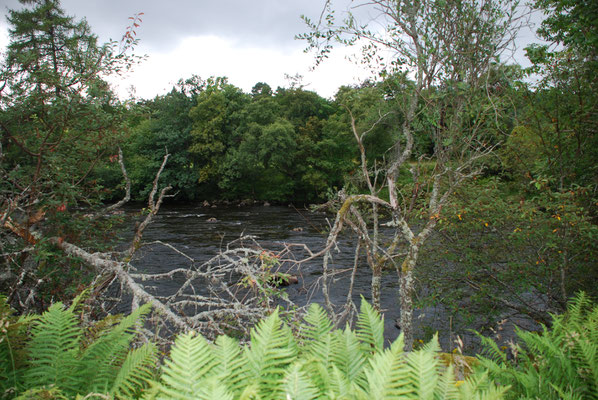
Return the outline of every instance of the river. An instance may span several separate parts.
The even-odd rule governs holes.
[[[253,235],[264,249],[279,250],[284,243],[301,243],[316,251],[324,247],[327,232],[335,217],[325,213],[280,206],[250,206],[244,207],[230,206],[207,207],[192,205],[164,205],[144,234],[144,242],[159,240],[170,244],[199,262],[205,261],[217,254],[227,243],[244,235]],[[451,320],[441,305],[418,310],[414,313],[415,337],[427,340],[433,332],[439,331],[439,340],[443,348],[450,351],[454,346],[455,335],[452,331]],[[338,251],[334,251],[331,267],[335,272],[348,271],[336,275],[332,280],[330,291],[331,300],[338,305],[343,304],[345,300],[353,261],[355,238],[352,234],[343,234],[338,241]],[[301,306],[310,302],[325,303],[318,281],[322,274],[322,258],[301,266],[300,270],[291,271],[298,277],[299,283],[284,288],[292,301]],[[141,272],[161,273],[185,266],[186,260],[165,246],[149,246],[141,249],[134,264]],[[381,297],[383,313],[385,318],[385,339],[390,342],[394,340],[400,332],[394,323],[399,316],[398,299],[398,280],[395,270],[385,272],[383,276]],[[357,272],[353,297],[359,307],[360,295],[369,301],[371,273],[364,258]],[[181,282],[165,281],[157,288],[158,292],[169,293],[177,289]],[[472,334],[464,334],[466,349],[476,341]],[[132,217],[139,209],[128,208],[125,213]]]

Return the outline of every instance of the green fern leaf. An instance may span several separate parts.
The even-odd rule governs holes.
[[[357,322],[357,327],[356,331],[358,339],[365,345],[363,349],[366,355],[382,351],[384,346],[384,319],[362,296],[361,301],[360,311]]]
[[[212,376],[204,380],[199,390],[194,398],[200,400],[233,400],[234,396],[229,392],[224,384],[220,380],[217,376]]]
[[[113,328],[105,332],[90,345],[86,348],[81,357],[81,363],[85,366],[93,366],[93,368],[85,368],[84,373],[85,390],[93,392],[107,392],[113,384],[122,364],[127,356],[136,328],[145,315],[151,311],[151,304],[145,304],[124,318]]]
[[[436,335],[431,343],[427,346],[417,351],[411,352],[407,358],[408,372],[414,391],[417,395],[416,398],[424,400],[433,399],[439,376],[439,361],[436,355],[436,349],[439,349]]]
[[[354,332],[347,326],[344,331],[335,331],[333,335],[334,339],[334,351],[331,357],[334,364],[343,374],[348,381],[353,382],[362,388],[366,388],[366,381],[363,369],[366,361],[361,349],[361,343]]]
[[[452,365],[451,364],[439,377],[437,385],[434,394],[434,400],[448,400],[459,399],[459,392],[455,382],[454,375],[454,370]]]
[[[258,391],[259,393],[259,388],[258,384],[254,382],[245,387],[240,396],[239,395],[239,400],[259,400],[260,398]]]
[[[345,398],[349,398],[352,391],[351,383],[339,369],[336,365],[332,365],[330,373],[329,372],[327,381],[328,389],[332,395],[329,397],[333,398],[337,398],[341,399]]]
[[[370,365],[365,369],[368,385],[367,392],[370,399],[379,399],[396,398],[410,394],[412,390],[410,383],[408,370],[405,366],[403,355],[403,350],[404,344],[402,334],[392,345],[389,349],[376,353],[370,360]]]
[[[282,379],[288,366],[294,361],[297,355],[297,347],[289,328],[283,325],[278,313],[278,308],[274,313],[257,325],[251,332],[251,346],[245,352],[248,362],[248,370],[250,375],[250,379],[256,379],[259,385],[260,391],[260,396],[264,398],[275,398],[277,393],[281,390]]]
[[[246,369],[247,360],[243,355],[241,349],[237,340],[224,335],[218,337],[213,348],[213,353],[217,364],[213,372],[226,384],[229,391],[234,394],[238,394],[243,388],[248,373]]]
[[[121,366],[117,375],[114,380],[113,385],[109,393],[117,398],[129,399],[134,398],[137,393],[145,386],[147,381],[152,378],[154,371],[154,367],[157,361],[156,357],[157,349],[155,345],[151,343],[147,343],[141,347],[130,351]]]
[[[160,388],[162,393],[173,399],[194,399],[201,386],[201,380],[210,376],[216,364],[215,359],[210,346],[203,337],[192,332],[178,335],[170,355],[171,359],[166,361],[162,371],[162,384]]]
[[[309,308],[307,313],[304,318],[304,324],[301,325],[300,333],[303,338],[307,339],[306,346],[318,342],[332,331],[333,325],[323,308],[318,303],[312,303]]]
[[[301,365],[297,363],[289,368],[283,380],[284,398],[296,400],[312,400],[317,398],[321,398],[321,395],[312,381],[305,373],[301,371]]]
[[[331,373],[335,367],[334,364],[327,365],[321,360],[313,356],[309,356],[309,358],[301,357],[301,371],[307,375],[321,394],[330,393],[335,390],[331,386]],[[337,367],[337,373],[341,374]]]
[[[30,388],[54,385],[67,393],[76,394],[82,382],[78,375],[80,364],[76,357],[82,333],[72,312],[64,309],[62,303],[55,303],[32,326],[32,338],[28,348],[30,359],[29,368],[25,375],[26,386]]]
[[[509,388],[509,386],[498,387],[492,383],[488,376],[487,372],[478,372],[468,377],[463,384],[459,386],[459,390],[460,398],[466,400],[472,399],[479,400],[500,400],[504,398],[505,393]]]

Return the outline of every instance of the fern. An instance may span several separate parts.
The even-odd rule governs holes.
[[[136,397],[140,388],[144,387],[146,382],[152,378],[154,371],[152,367],[156,362],[157,347],[151,343],[147,343],[141,347],[130,351],[118,371],[118,373],[113,380],[111,389],[109,390],[109,394],[118,398],[128,399]]]
[[[312,347],[315,346],[332,331],[333,325],[323,308],[318,303],[314,303],[310,305],[307,313],[304,318],[305,323],[301,327],[301,336],[306,339],[305,347],[309,350],[312,350]]]
[[[142,307],[115,326],[103,325],[108,326],[99,337],[85,344],[83,331],[74,312],[77,308],[78,298],[75,302],[68,310],[60,302],[53,305],[39,317],[20,317],[18,324],[25,325],[32,321],[31,337],[25,347],[26,352],[22,376],[15,372],[11,384],[14,393],[21,393],[19,398],[73,398],[79,395],[98,398],[110,395],[119,398],[130,398],[137,395],[146,384],[146,379],[151,379],[156,359],[156,349],[154,345],[148,344],[130,352],[130,345],[136,331],[135,326],[149,310],[149,306]],[[15,340],[11,338],[6,342],[14,345]]]
[[[409,392],[409,388],[405,389],[408,381],[408,372],[404,367],[403,351],[404,343],[401,335],[392,345],[389,349],[385,350],[374,355],[370,361],[370,365],[364,373],[367,377],[368,385],[367,391],[370,398],[374,399],[395,398],[403,395]]]
[[[105,393],[110,389],[119,371],[120,367],[124,362],[135,334],[135,325],[145,315],[151,310],[150,304],[145,304],[120,321],[118,325],[103,334],[85,349],[80,359],[83,365],[94,365],[94,369],[88,368],[83,376],[88,391]]]
[[[162,371],[162,385],[159,387],[162,393],[173,399],[191,399],[195,398],[195,393],[199,391],[202,379],[208,378],[216,365],[216,361],[209,344],[202,336],[198,335],[192,332],[178,336],[171,351],[171,360],[166,361]]]
[[[482,372],[478,372],[469,376],[462,385],[459,386],[459,399],[486,400],[496,400],[503,399],[509,387],[508,386],[498,387],[490,380],[486,371]]]
[[[260,396],[264,398],[275,398],[276,392],[280,389],[280,385],[286,369],[294,360],[297,355],[297,347],[289,328],[283,325],[277,309],[273,314],[256,326],[251,332],[251,347],[245,350],[248,363],[249,379],[256,379],[260,388]]]
[[[76,393],[80,383],[77,376],[80,370],[80,365],[76,357],[82,332],[74,315],[63,307],[63,303],[56,303],[50,307],[32,327],[32,339],[28,347],[30,359],[29,368],[25,375],[26,388],[46,386],[56,386],[65,391]]]
[[[472,378],[457,388],[454,382],[452,368],[443,369],[440,364],[437,341],[433,341],[418,351],[407,354],[403,352],[402,336],[394,342],[389,349],[382,349],[379,335],[383,320],[365,301],[360,314],[361,319],[357,334],[348,327],[343,330],[332,330],[328,320],[318,306],[312,306],[299,330],[303,344],[298,345],[287,326],[282,323],[277,310],[251,330],[251,344],[242,346],[229,337],[219,337],[213,346],[193,334],[180,335],[171,350],[170,358],[163,364],[161,382],[153,382],[151,390],[146,393],[145,399],[206,399],[210,398],[247,400],[254,399],[393,399],[501,399],[505,389],[497,389],[486,376],[473,374]],[[326,344],[316,347],[316,340]],[[316,349],[325,349],[320,354]]]
[[[362,296],[361,299],[360,311],[357,322],[357,328],[356,332],[359,339],[364,345],[364,351],[368,354],[382,351],[384,343],[384,319],[380,315]]]
[[[283,380],[284,396],[291,399],[298,400],[311,400],[322,397],[311,379],[303,372],[301,370],[300,364],[295,363],[288,369]]]
[[[423,348],[417,351],[411,352],[407,358],[407,363],[409,367],[410,380],[414,386],[414,391],[419,399],[432,399],[438,382],[439,368],[439,361],[436,355],[440,350],[436,335],[431,342]]]
[[[527,397],[548,399],[571,398],[598,399],[598,334],[598,307],[592,307],[589,299],[582,292],[571,301],[565,314],[553,317],[552,329],[545,328],[539,333],[516,331],[523,345],[516,348],[516,358],[510,362],[503,353],[491,359],[480,357],[481,365],[487,368],[493,378],[505,384],[513,387],[513,393]],[[483,341],[491,350],[491,354],[497,354],[497,345],[488,341]]]
[[[348,381],[354,382],[361,387],[365,387],[365,378],[363,374],[363,370],[366,360],[362,352],[361,344],[353,331],[346,327],[344,331],[336,331],[334,336],[335,340],[334,352],[331,357],[335,366],[340,370]]]
[[[193,398],[200,400],[233,400],[234,398],[233,394],[228,391],[225,385],[224,386],[217,376],[211,376],[203,381],[203,383]]]
[[[231,393],[237,394],[241,392],[243,388],[243,384],[247,377],[248,373],[246,369],[247,360],[243,355],[240,347],[238,341],[227,336],[221,336],[217,338],[213,351],[217,365],[214,371],[226,385],[229,389]]]

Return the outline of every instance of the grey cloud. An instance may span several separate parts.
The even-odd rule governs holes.
[[[240,45],[267,47],[303,46],[294,39],[294,35],[303,32],[305,28],[300,18],[301,14],[318,16],[323,6],[325,0],[220,0],[216,1],[196,0],[173,0],[169,1],[145,0],[63,0],[61,4],[68,14],[87,19],[94,31],[102,40],[119,39],[125,31],[129,17],[137,13],[143,12],[143,22],[137,33],[144,46],[150,49],[160,51],[173,47],[180,38],[193,35],[215,35],[235,40]],[[0,0],[0,3],[11,8],[19,7],[17,0]],[[3,12],[7,7],[1,7]]]

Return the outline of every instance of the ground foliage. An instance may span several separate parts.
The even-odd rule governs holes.
[[[74,398],[76,394],[87,398],[250,399],[314,399],[318,398],[369,399],[479,399],[524,398],[571,399],[594,398],[597,391],[598,308],[581,292],[570,303],[566,313],[553,317],[552,328],[544,327],[542,332],[518,332],[520,343],[511,345],[507,352],[490,339],[482,337],[486,350],[477,362],[468,357],[442,354],[435,338],[418,350],[404,353],[402,336],[390,345],[383,340],[384,319],[363,299],[356,328],[335,329],[323,308],[316,304],[311,305],[301,323],[288,326],[281,318],[278,309],[251,329],[251,340],[245,343],[224,335],[211,342],[194,331],[179,334],[160,368],[156,368],[156,348],[151,342],[129,351],[130,342],[140,331],[140,320],[149,310],[147,304],[126,317],[112,316],[91,325],[85,324],[78,298],[68,309],[59,303],[53,305],[41,316],[13,317],[3,298],[1,304],[0,369],[3,398]]]

